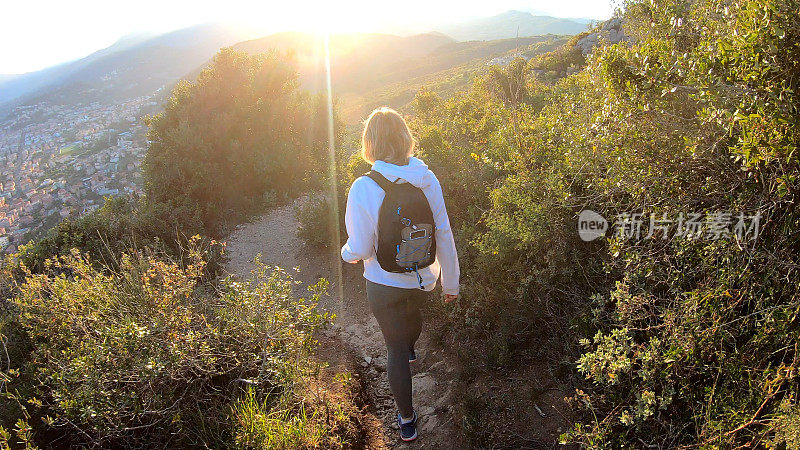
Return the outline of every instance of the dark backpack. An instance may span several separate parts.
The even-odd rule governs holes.
[[[417,270],[431,265],[435,259],[436,250],[435,233],[435,224],[432,211],[426,196],[421,189],[409,183],[390,182],[381,174],[373,170],[364,175],[375,181],[386,192],[379,211],[378,226],[378,241],[376,251],[377,259],[382,269],[388,272],[397,273],[415,272],[422,289],[422,279]]]

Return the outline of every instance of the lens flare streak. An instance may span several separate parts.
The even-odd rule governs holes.
[[[335,130],[331,76],[330,34],[326,33],[324,39],[324,52],[326,77],[328,127],[328,193],[332,205],[329,219],[332,223],[328,230],[331,230],[330,242],[331,254],[331,267],[335,268],[337,277],[336,290],[336,309],[335,314],[340,315],[343,304],[343,280],[342,265],[338,251],[341,247],[340,236],[339,215],[336,166],[335,137]]]

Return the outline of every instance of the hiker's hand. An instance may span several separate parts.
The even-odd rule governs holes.
[[[450,294],[445,294],[444,298],[444,302],[447,304],[448,304],[457,299],[458,295]]]
[[[360,261],[358,260],[356,260],[354,261],[348,261],[348,263],[352,264],[356,264]]]

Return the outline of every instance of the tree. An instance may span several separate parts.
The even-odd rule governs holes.
[[[148,202],[167,205],[167,211],[173,211],[172,219],[180,222],[185,218],[196,218],[203,230],[212,232],[231,219],[255,210],[264,203],[264,199],[293,195],[313,182],[311,175],[322,172],[321,167],[327,163],[327,112],[320,96],[311,96],[299,90],[297,72],[291,61],[274,52],[252,56],[224,48],[215,57],[211,65],[201,73],[195,83],[181,82],[175,89],[163,112],[149,120],[151,144],[144,161],[145,185]]]

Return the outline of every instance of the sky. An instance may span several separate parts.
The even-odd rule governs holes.
[[[254,36],[289,30],[333,32],[364,31],[398,31],[401,26],[414,26],[415,31],[427,31],[425,25],[461,20],[473,17],[488,16],[514,9],[558,17],[573,17],[606,20],[613,12],[612,0],[536,0],[532,1],[508,0],[479,1],[463,0],[434,1],[428,0],[332,0],[319,2],[306,0],[190,0],[138,0],[134,1],[102,0],[8,0],[0,8],[0,74],[15,74],[28,72],[80,58],[112,44],[121,37],[134,33],[163,32],[203,23],[218,22],[232,23],[253,30]]]

